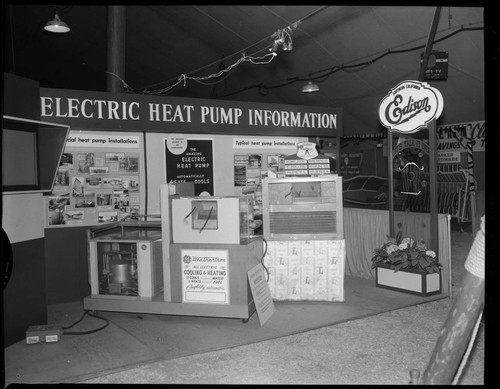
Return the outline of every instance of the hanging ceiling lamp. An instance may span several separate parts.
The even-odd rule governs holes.
[[[307,84],[302,87],[302,93],[308,93],[317,92],[320,90],[319,86],[311,81],[310,80]]]
[[[56,10],[55,14],[54,19],[51,20],[47,22],[44,28],[46,30],[50,32],[59,33],[65,33],[70,31],[70,29],[67,24],[60,19]]]

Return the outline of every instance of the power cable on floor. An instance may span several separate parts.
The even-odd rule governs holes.
[[[79,320],[68,326],[64,327],[62,327],[63,333],[63,335],[82,335],[91,334],[99,331],[105,328],[109,325],[109,321],[107,319],[93,314],[89,311],[85,311]],[[86,315],[88,315],[98,319],[101,320],[105,321],[105,324],[98,328],[86,331],[76,331],[78,332],[70,331],[66,331],[82,321]]]

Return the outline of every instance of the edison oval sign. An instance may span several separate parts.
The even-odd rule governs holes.
[[[443,99],[441,93],[436,89],[423,82],[408,80],[399,84],[390,90],[388,94],[381,102],[379,108],[379,117],[382,124],[387,128],[393,131],[398,131],[404,133],[412,133],[425,126],[434,119],[438,118],[442,112],[443,108]]]

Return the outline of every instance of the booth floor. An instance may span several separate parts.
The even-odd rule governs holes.
[[[344,302],[333,303],[323,302],[275,302],[276,311],[262,327],[255,312],[245,324],[241,319],[109,312],[99,312],[98,315],[108,320],[110,324],[103,330],[83,335],[63,335],[58,343],[27,345],[24,340],[5,348],[5,384],[18,383],[72,383],[81,382],[117,371],[122,371],[143,364],[175,359],[280,338],[375,315],[437,300],[448,299],[448,293],[423,298],[404,293],[377,288],[374,281],[346,275],[344,283]],[[83,315],[83,303],[77,302],[49,306],[49,324],[66,327],[78,321]],[[88,331],[100,327],[105,322],[86,314],[82,321],[71,328],[72,332]]]

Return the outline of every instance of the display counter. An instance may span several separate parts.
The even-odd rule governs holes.
[[[117,223],[105,228],[95,228],[89,232],[89,271],[92,294],[84,299],[84,310],[133,312],[162,314],[240,318],[246,320],[256,311],[247,277],[247,272],[261,261],[263,254],[263,243],[261,239],[249,239],[236,244],[178,243],[162,246],[160,224]],[[169,250],[169,262],[163,262],[162,250]],[[165,299],[164,288],[168,288],[171,295],[169,300]],[[169,267],[169,272],[162,271],[165,266]]]

